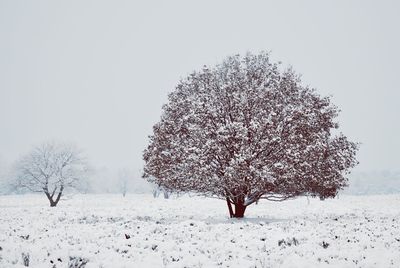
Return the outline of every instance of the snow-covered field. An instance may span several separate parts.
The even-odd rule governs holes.
[[[119,195],[77,195],[70,199],[61,201],[58,207],[51,209],[43,195],[0,196],[0,267],[24,267],[24,258],[33,267],[79,267],[78,263],[86,263],[86,268],[93,267],[400,267],[400,195],[364,196],[342,196],[338,199],[322,201],[304,198],[278,203],[264,201],[247,209],[245,220],[228,219],[226,205],[222,200],[186,196],[172,199],[154,198],[150,195],[129,195],[125,198]]]

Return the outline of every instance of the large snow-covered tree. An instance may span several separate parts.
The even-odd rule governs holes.
[[[144,177],[166,189],[173,191],[193,192],[221,198],[226,200],[231,217],[243,217],[246,207],[260,199],[280,201],[302,195],[318,196],[322,199],[335,196],[347,183],[346,176],[351,168],[357,164],[355,157],[358,145],[337,131],[338,124],[335,120],[338,114],[338,108],[332,104],[329,97],[322,97],[313,89],[303,85],[299,77],[291,68],[282,69],[280,64],[271,62],[268,52],[257,54],[247,54],[243,57],[237,55],[226,58],[221,64],[211,68],[204,66],[201,71],[194,72],[180,82],[169,96],[169,102],[163,106],[163,112],[160,123],[155,124],[148,148],[144,151]]]
[[[82,181],[86,179],[88,171],[87,165],[81,155],[81,152],[73,146],[59,143],[50,142],[44,143],[34,148],[17,162],[15,167],[16,175],[15,187],[22,187],[34,192],[41,192],[45,194],[49,201],[51,207],[55,207],[60,200],[64,192],[70,188],[79,188]]]

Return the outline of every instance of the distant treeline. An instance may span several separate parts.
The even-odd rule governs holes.
[[[400,171],[373,171],[371,172],[356,172],[350,175],[349,186],[342,192],[345,194],[363,195],[376,194],[385,194],[400,193]]]

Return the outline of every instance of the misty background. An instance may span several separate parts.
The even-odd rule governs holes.
[[[204,65],[215,65],[228,55],[264,50],[271,51],[273,60],[282,62],[285,67],[290,65],[302,76],[304,84],[315,87],[321,95],[332,95],[332,100],[342,111],[338,119],[341,131],[352,140],[362,143],[357,157],[360,163],[354,170],[347,193],[383,193],[400,192],[400,171],[399,167],[400,135],[400,95],[398,79],[400,57],[398,27],[400,23],[400,3],[395,1],[251,1],[246,3],[239,1],[59,1],[10,1],[0,0],[0,180],[6,181],[13,162],[37,144],[49,140],[73,142],[83,150],[95,173],[91,179],[98,183],[93,192],[116,191],[119,186],[118,174],[121,169],[130,169],[130,192],[149,191],[148,185],[140,178],[143,165],[142,154],[147,145],[153,126],[160,118],[162,105],[166,103],[168,94],[181,78]],[[7,191],[3,183],[0,193]]]

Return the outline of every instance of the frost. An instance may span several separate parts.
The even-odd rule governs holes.
[[[346,186],[347,180],[345,176],[349,170],[357,164],[355,157],[357,145],[342,135],[335,137],[331,136],[331,131],[335,126],[335,121],[338,111],[328,98],[322,98],[312,90],[301,85],[300,79],[292,70],[280,71],[278,65],[270,62],[268,52],[257,55],[248,54],[243,57],[238,56],[228,57],[222,64],[212,68],[208,67],[192,74],[178,84],[174,92],[169,95],[169,103],[163,107],[162,120],[154,126],[154,132],[150,139],[150,143],[144,154],[145,165],[144,174],[150,181],[172,191],[197,193],[214,196],[226,200],[244,213],[244,200],[247,206],[263,197],[272,200],[283,200],[301,195],[318,196],[322,199],[335,196],[339,190]]]

